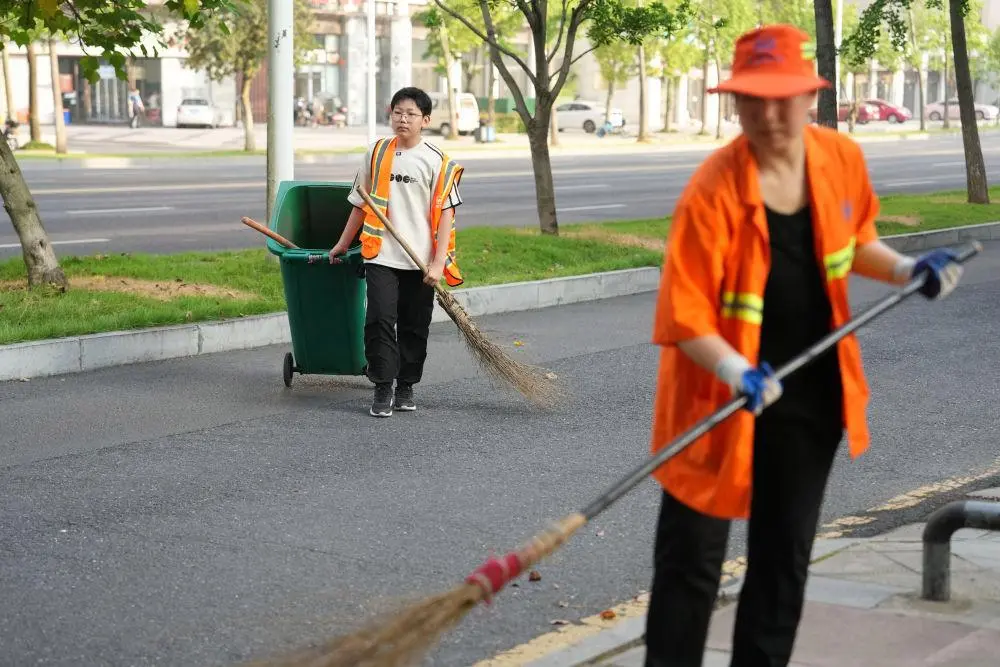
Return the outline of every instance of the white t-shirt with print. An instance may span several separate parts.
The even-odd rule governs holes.
[[[392,165],[387,215],[393,226],[426,265],[433,260],[433,244],[429,221],[432,194],[442,167],[444,156],[441,150],[422,139],[419,144],[409,149],[398,146],[392,158]],[[379,254],[368,262],[399,269],[414,270],[418,269],[389,231],[385,229]],[[373,144],[366,153],[364,162],[355,179],[355,187],[367,185],[370,193]],[[462,201],[457,182],[453,187],[448,201],[444,205],[445,209],[459,206]],[[353,188],[348,199],[354,206],[363,207],[365,202]]]

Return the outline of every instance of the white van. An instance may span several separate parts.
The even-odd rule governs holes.
[[[474,132],[479,126],[480,114],[476,97],[470,93],[455,93],[458,118],[458,134],[465,135]],[[450,123],[448,117],[448,93],[434,92],[429,94],[433,103],[431,121],[428,129],[438,132],[444,136],[450,133]]]

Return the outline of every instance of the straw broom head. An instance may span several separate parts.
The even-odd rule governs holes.
[[[469,575],[463,583],[447,592],[430,597],[407,608],[387,619],[378,619],[359,631],[332,641],[323,646],[274,660],[257,661],[246,667],[407,667],[417,664],[447,631],[455,627],[479,602],[489,602],[494,595],[523,572],[555,551],[588,521],[583,514],[572,514],[552,528],[539,534],[526,546],[501,558],[491,558]]]
[[[503,349],[488,339],[475,325],[467,313],[448,291],[436,282],[434,286],[439,304],[456,324],[467,346],[475,359],[493,378],[510,384],[531,402],[541,407],[552,407],[562,399],[563,391],[556,382],[555,374],[534,366],[528,365],[512,359]],[[366,203],[367,209],[372,211],[418,267],[426,275],[428,269],[406,240],[402,238],[386,215],[374,203],[366,189],[358,186],[356,190]]]

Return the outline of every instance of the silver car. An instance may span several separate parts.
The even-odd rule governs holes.
[[[986,104],[974,103],[975,117],[978,120],[995,120],[1000,114],[1000,109],[996,106]],[[941,121],[944,117],[944,100],[925,104],[924,114],[927,119],[933,121]],[[948,99],[948,116],[949,120],[958,120],[960,117],[959,102],[957,97]]]

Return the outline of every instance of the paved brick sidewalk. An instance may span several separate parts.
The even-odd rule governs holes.
[[[876,538],[818,540],[807,593],[807,603],[792,663],[796,667],[996,667],[1000,653],[1000,533],[967,529],[959,530],[952,539],[951,578],[952,600],[944,603],[920,600],[923,524],[911,524]],[[529,667],[568,667],[585,664],[606,667],[643,667],[644,651],[641,641],[645,618],[639,616],[584,642],[531,663]],[[739,583],[725,589],[726,600],[713,616],[703,667],[728,667]]]

